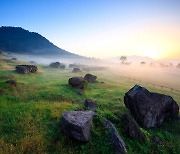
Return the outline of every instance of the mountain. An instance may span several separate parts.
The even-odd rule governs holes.
[[[20,27],[7,27],[3,26],[1,27],[0,28],[0,50],[14,53],[18,53],[34,55],[61,56],[69,56],[74,57],[78,56],[78,55],[71,53],[60,48],[59,48],[52,43],[44,37],[37,33],[33,32],[31,32]]]

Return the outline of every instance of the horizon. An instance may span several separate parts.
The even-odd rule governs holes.
[[[1,26],[6,26],[21,27],[32,32],[36,32],[45,37],[51,42],[57,46],[67,51],[84,56],[104,59],[105,58],[125,55],[126,56],[146,56],[155,59],[176,59],[180,58],[180,32],[179,28],[180,24],[180,10],[178,9],[180,5],[180,1],[161,0],[155,1],[155,0],[143,2],[138,0],[133,1],[116,1],[112,2],[106,0],[94,1],[75,1],[60,1],[54,0],[53,2],[48,0],[30,1],[15,0],[14,2],[2,0],[0,8],[3,13],[0,14],[1,22]]]

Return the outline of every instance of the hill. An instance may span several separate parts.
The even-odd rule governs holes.
[[[74,54],[66,51],[56,46],[44,37],[37,33],[29,31],[19,27],[6,27],[2,26],[1,28],[0,26],[0,50],[9,52],[26,54],[35,55],[49,55],[54,56],[52,55],[59,56],[57,55],[62,56],[62,55],[69,56],[78,56]]]

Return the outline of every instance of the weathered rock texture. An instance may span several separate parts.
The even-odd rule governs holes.
[[[49,67],[56,68],[60,68],[60,63],[58,62],[53,62],[55,63],[51,63],[49,66]]]
[[[76,88],[83,89],[85,86],[85,81],[83,77],[73,77],[71,78],[70,78],[68,82],[70,86],[71,84],[71,86]]]
[[[149,128],[159,126],[167,119],[172,117],[176,117],[177,116],[179,112],[179,108],[178,104],[174,101],[172,97],[165,95],[157,93],[152,93],[150,92],[146,89],[137,85],[136,85],[126,93],[124,98],[124,102],[126,106],[131,112],[135,119],[141,126],[145,128]]]
[[[30,73],[34,73],[38,70],[37,66],[31,65],[17,65],[16,67],[16,71],[19,73],[25,74]]]
[[[123,127],[124,131],[127,135],[129,137],[132,139],[136,139],[142,141],[146,140],[145,139],[145,137],[141,131],[140,128],[136,122],[130,115],[126,114],[124,114],[122,118],[123,125],[124,125]]]
[[[96,82],[97,76],[90,74],[86,74],[84,77],[84,79],[91,83]]]
[[[16,86],[17,84],[15,80],[8,80],[4,83],[6,83],[12,86]]]
[[[108,120],[105,118],[104,118],[102,122],[103,122],[104,127],[109,130],[110,134],[110,141],[112,145],[114,148],[116,154],[123,154],[127,153],[127,151],[126,146],[124,142],[120,136],[114,125]]]
[[[74,68],[72,72],[74,73],[81,72],[82,72],[81,69],[77,68]]]
[[[97,106],[96,102],[91,99],[86,99],[85,101],[85,105],[84,103],[85,107],[86,107],[93,111],[96,111],[97,107]]]
[[[62,131],[68,136],[81,141],[87,142],[90,138],[90,132],[93,119],[94,113],[95,112],[89,111],[67,111],[62,114]]]

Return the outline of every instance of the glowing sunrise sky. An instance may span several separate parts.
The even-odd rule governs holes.
[[[37,32],[45,37],[59,47],[71,52],[90,57],[103,58],[124,55],[133,55],[148,56],[156,59],[167,58],[180,58],[180,0],[0,0],[0,26],[16,26],[24,28],[28,30]]]

